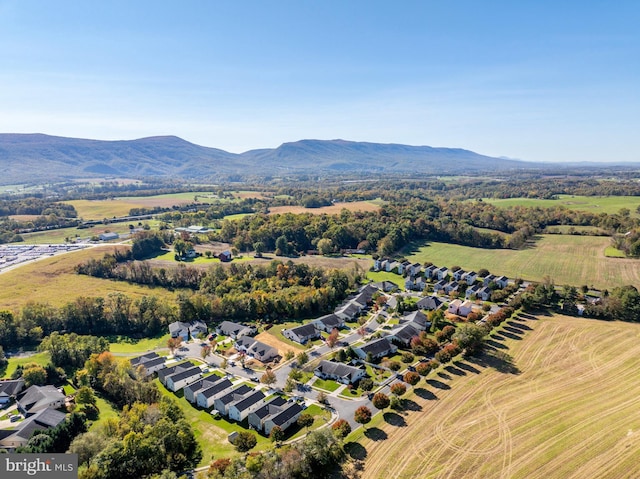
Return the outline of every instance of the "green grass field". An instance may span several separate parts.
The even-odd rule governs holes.
[[[18,366],[24,366],[25,364],[34,363],[42,366],[46,366],[50,360],[50,356],[48,352],[43,352],[27,357],[13,358],[9,358],[7,367],[2,377],[5,378],[10,378],[13,373],[14,373]]]
[[[518,198],[498,199],[486,198],[482,201],[502,207],[518,206],[539,207],[548,207],[563,206],[569,209],[590,211],[596,213],[604,213],[611,214],[616,213],[622,208],[627,208],[631,210],[631,214],[637,216],[636,210],[640,204],[640,197],[632,196],[588,196],[558,195],[558,200],[549,200],[530,198]]]
[[[110,342],[110,352],[115,353],[121,353],[134,355],[146,352],[150,350],[167,347],[167,342],[170,337],[168,333],[160,337],[154,338],[147,338],[138,340],[125,337],[113,338],[109,338]]]
[[[383,271],[373,272],[375,271],[367,271],[367,278],[368,278],[375,282],[389,281],[397,284],[399,289],[404,290],[405,286],[405,279],[400,275],[394,273]]]
[[[424,262],[429,261],[439,266],[460,266],[465,269],[475,269],[486,268],[492,273],[507,276],[511,278],[521,277],[526,280],[540,281],[548,274],[558,285],[567,284],[579,286],[585,284],[601,288],[608,288],[630,284],[640,287],[640,260],[634,259],[606,258],[605,249],[610,246],[610,238],[603,237],[560,235],[542,235],[531,248],[520,250],[484,249],[434,242],[409,250],[406,254],[410,261]]]

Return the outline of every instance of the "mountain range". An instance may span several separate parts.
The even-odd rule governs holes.
[[[147,177],[151,176],[192,178],[196,177],[217,178],[234,175],[247,177],[268,176],[275,177],[302,174],[340,175],[345,174],[456,174],[539,168],[544,165],[529,162],[486,156],[464,149],[346,141],[342,140],[303,140],[283,144],[276,148],[252,150],[237,154],[218,149],[196,145],[174,136],[159,136],[133,140],[109,141],[60,137],[41,134],[0,134],[0,166],[3,172],[0,181],[4,184],[95,177]]]

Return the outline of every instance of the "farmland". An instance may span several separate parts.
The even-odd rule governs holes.
[[[548,207],[563,206],[568,209],[589,211],[595,213],[602,213],[613,214],[618,212],[622,208],[627,208],[631,210],[631,213],[637,216],[636,209],[640,204],[640,197],[634,196],[588,196],[558,195],[558,199],[552,200],[529,198],[512,198],[502,199],[484,198],[483,201],[501,207],[519,206],[536,207]]]
[[[127,216],[132,208],[168,207],[198,202],[206,202],[211,197],[212,193],[208,192],[186,192],[182,193],[149,196],[145,197],[124,197],[108,200],[75,200],[65,202],[73,205],[77,212],[79,217],[85,220],[101,220],[104,218],[111,218],[115,216]]]
[[[466,359],[433,375],[410,398],[413,409],[398,420],[381,420],[370,426],[366,434],[356,434],[366,450],[365,468],[363,477],[430,478],[575,478],[592,477],[605,478],[638,477],[640,473],[637,451],[640,446],[640,411],[637,407],[640,384],[637,380],[640,353],[639,326],[631,323],[605,322],[562,316],[540,316],[511,320],[492,343],[498,349],[480,359]],[[513,366],[507,368],[495,351],[503,351],[503,357],[513,356]]]
[[[271,207],[269,210],[271,214],[293,213],[295,214],[308,213],[320,215],[321,214],[339,214],[342,209],[347,209],[350,211],[377,211],[380,207],[380,205],[374,202],[364,201],[356,201],[358,202],[336,203],[330,206],[315,208],[306,208],[302,206],[281,206]]]
[[[501,274],[511,277],[521,277],[526,280],[540,281],[548,274],[557,284],[588,285],[603,288],[609,288],[630,284],[640,286],[640,260],[633,259],[609,258],[605,256],[605,250],[610,244],[609,238],[603,237],[560,235],[542,235],[533,245],[523,250],[483,249],[443,243],[432,242],[406,253],[409,260],[423,262],[430,261],[437,265],[452,266],[457,265],[467,269],[488,268],[493,274]]]
[[[161,297],[173,296],[173,294],[165,289],[135,285],[119,281],[114,281],[78,275],[74,271],[75,265],[91,258],[101,258],[105,253],[114,251],[114,246],[106,246],[86,249],[78,252],[65,254],[48,258],[24,265],[16,269],[0,275],[0,303],[4,309],[15,310],[20,308],[29,301],[45,302],[57,307],[61,306],[80,296],[105,296],[110,293],[119,292],[135,297],[152,294]]]

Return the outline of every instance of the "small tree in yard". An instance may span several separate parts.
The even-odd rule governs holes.
[[[260,377],[260,382],[268,386],[272,385],[272,384],[276,383],[277,379],[275,374],[272,370],[268,370]]]
[[[271,430],[269,437],[271,441],[277,443],[275,444],[279,444],[284,438],[284,432],[281,427],[277,426],[274,426]]]
[[[292,360],[295,355],[295,354],[292,350],[288,350],[285,352],[284,359],[287,361]]]
[[[399,382],[395,382],[397,383],[392,384],[390,388],[392,394],[398,397],[404,395],[406,392],[406,387],[403,383]]]
[[[209,345],[205,345],[201,347],[201,357],[203,360],[211,353],[212,349],[213,348]]]
[[[326,344],[332,349],[334,348],[338,341],[339,336],[339,332],[337,328],[333,328],[331,332],[327,338],[326,339]]]
[[[390,399],[390,408],[394,410],[399,411],[403,409],[403,401],[399,397],[394,395]]]
[[[317,401],[321,404],[325,405],[328,404],[328,397],[326,393],[322,391],[319,391],[317,397]]]
[[[360,380],[359,384],[359,388],[363,391],[371,391],[373,388],[374,384],[372,379],[368,378],[364,378]]]
[[[420,375],[416,372],[410,371],[406,373],[405,373],[403,377],[403,380],[407,383],[413,386],[417,384],[420,378]]]
[[[414,359],[414,355],[409,352],[405,351],[406,352],[402,352],[401,357],[402,362],[407,364],[413,362],[415,358]]]
[[[297,424],[301,427],[304,427],[308,429],[313,423],[314,421],[314,417],[310,414],[304,413],[299,416],[297,420]]]
[[[356,410],[354,414],[354,419],[357,423],[362,424],[366,430],[366,424],[370,422],[372,415],[371,411],[368,407],[364,406],[359,406]]]
[[[427,376],[432,369],[432,365],[430,361],[426,363],[419,363],[416,367],[416,371],[422,376]]]
[[[375,407],[380,410],[386,409],[390,405],[390,401],[388,396],[384,393],[378,392],[373,397],[372,402]]]
[[[167,342],[167,346],[172,354],[174,354],[176,349],[180,348],[180,347],[182,343],[182,338],[180,337],[176,337],[178,338],[169,338]]]
[[[297,361],[299,365],[303,365],[307,363],[309,359],[309,358],[306,352],[305,351],[301,351],[296,357]]]
[[[234,444],[238,452],[246,452],[255,447],[257,443],[257,439],[255,435],[247,431],[240,431],[237,436]]]
[[[334,433],[339,439],[343,439],[351,433],[351,427],[349,423],[344,419],[339,419],[332,425],[332,429]]]

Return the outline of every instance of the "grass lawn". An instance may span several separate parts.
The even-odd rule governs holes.
[[[375,282],[389,281],[396,284],[400,290],[405,290],[405,279],[400,275],[394,273],[382,271],[375,272],[373,271],[367,271],[367,278],[368,278]]]
[[[326,424],[331,419],[331,413],[315,404],[308,407],[304,412],[313,416],[314,420],[313,424],[309,427],[309,431],[312,431]],[[294,424],[286,432],[285,441],[294,440],[308,433],[306,428],[301,428]]]
[[[92,297],[100,296],[105,297],[109,294],[119,292],[127,295],[135,299],[147,295],[154,295],[166,300],[175,297],[176,293],[160,288],[130,284],[123,281],[114,281],[76,274],[73,269],[77,264],[92,258],[98,259],[122,246],[115,247],[106,245],[51,257],[35,262],[26,264],[0,275],[0,303],[4,309],[16,311],[29,301],[48,303],[55,307],[59,307],[81,296]]]
[[[277,324],[273,326],[264,332],[265,332],[273,336],[278,340],[285,343],[290,346],[296,349],[301,351],[306,349],[305,345],[302,345],[283,336],[282,334],[282,330],[302,325],[304,322],[289,322]]]
[[[612,246],[609,246],[605,248],[605,252],[604,253],[606,257],[619,258],[626,258],[626,256],[624,252]]]
[[[39,365],[44,366],[49,363],[50,359],[50,354],[47,352],[41,352],[29,357],[11,358],[8,359],[8,364],[6,369],[4,372],[4,378],[10,378],[13,373],[14,373],[18,366],[23,366],[30,363],[35,363]]]
[[[133,339],[125,336],[113,337],[109,337],[110,345],[110,352],[115,353],[131,353],[132,355],[146,352],[150,350],[167,347],[167,340],[171,337],[168,333],[160,337],[155,338]]]
[[[526,280],[541,281],[547,274],[559,285],[568,284],[578,286],[586,284],[602,289],[631,284],[640,287],[640,259],[607,258],[604,253],[611,241],[606,237],[563,235],[541,235],[535,243],[523,250],[485,249],[434,242],[407,248],[408,260],[421,262],[430,261],[439,266],[451,266],[456,264],[466,269],[475,269],[486,268],[494,274],[507,276],[512,278],[520,277]]]
[[[315,388],[323,390],[328,392],[332,392],[338,389],[342,385],[337,382],[333,380],[326,380],[319,378],[314,381],[313,386]]]
[[[568,209],[575,210],[582,210],[597,213],[604,213],[611,214],[616,213],[622,208],[626,208],[630,209],[633,216],[637,216],[636,210],[640,203],[640,197],[636,196],[588,196],[558,195],[558,199],[554,200],[550,200],[527,198],[494,199],[488,198],[482,200],[485,202],[490,203],[500,207],[521,206],[536,207],[548,207],[563,206]]]

